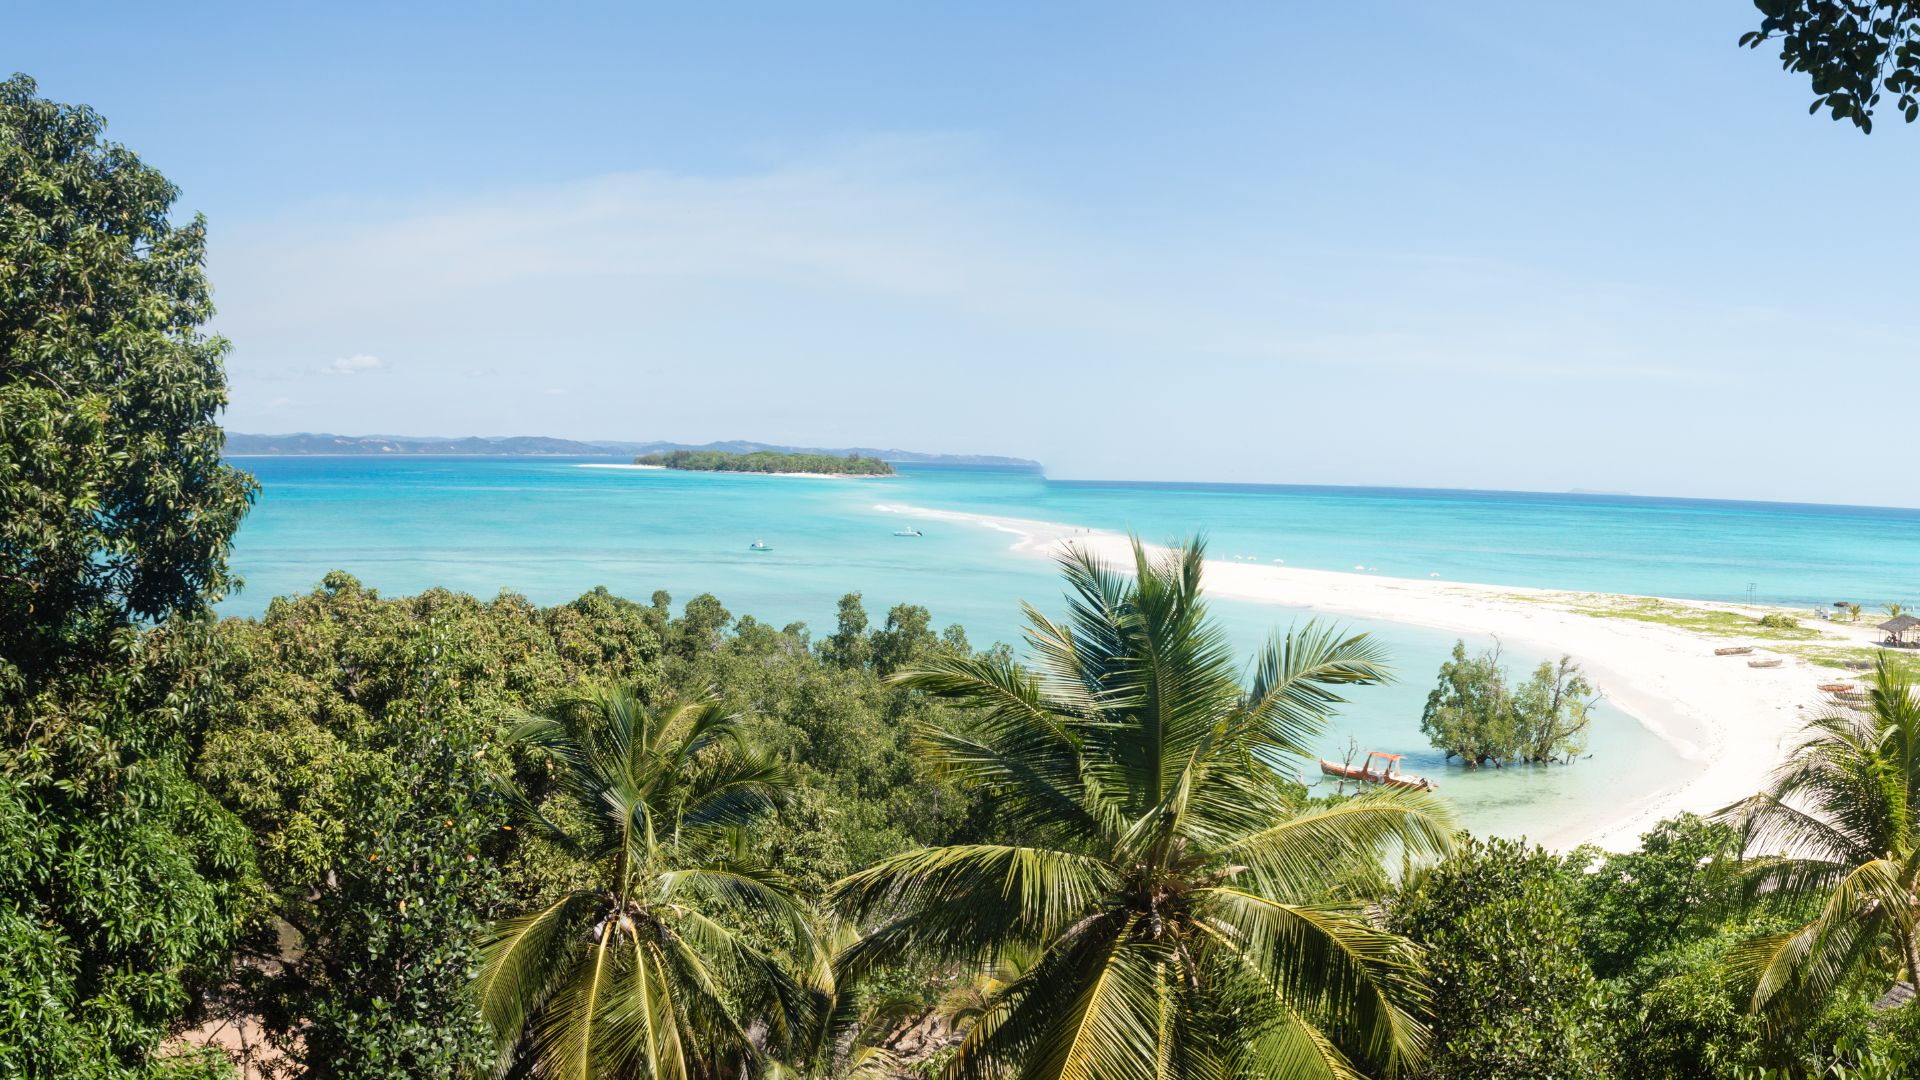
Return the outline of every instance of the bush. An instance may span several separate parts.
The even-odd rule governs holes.
[[[1632,852],[1605,854],[1584,847],[1569,857],[1569,865],[1587,871],[1572,878],[1568,901],[1580,922],[1582,948],[1595,973],[1602,978],[1628,977],[1637,965],[1686,941],[1712,934],[1721,914],[1717,904],[1731,884],[1731,870],[1737,855],[1738,835],[1731,827],[1688,813],[1661,822],[1642,836],[1640,847]],[[1645,977],[1630,979],[1634,992],[1645,988]]]
[[[1420,1075],[1440,1080],[1501,1077],[1585,1080],[1603,1071],[1598,1050],[1600,988],[1582,957],[1575,919],[1566,902],[1566,870],[1555,855],[1513,840],[1469,840],[1454,854],[1404,888],[1391,904],[1391,927],[1427,947],[1435,1021],[1428,1063]]]
[[[1758,618],[1758,625],[1764,628],[1790,630],[1799,628],[1799,622],[1795,617],[1781,613],[1773,613]]]

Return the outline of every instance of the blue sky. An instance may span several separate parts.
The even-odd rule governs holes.
[[[1035,456],[1057,476],[1499,487],[1920,505],[1913,422],[1920,391],[1920,306],[1909,264],[1920,238],[1909,204],[1920,169],[1920,131],[1887,118],[1873,137],[1807,114],[1805,82],[1734,42],[1755,20],[1745,0],[1539,4],[1115,4],[353,5],[38,5],[9,13],[0,66],[33,74],[48,97],[91,104],[211,222],[219,329],[233,339],[231,428],[857,444]]]

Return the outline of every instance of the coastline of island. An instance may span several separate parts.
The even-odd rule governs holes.
[[[857,480],[886,479],[898,475],[897,473],[869,474],[807,472],[767,472],[725,471],[727,475],[838,480]],[[700,470],[673,470],[664,465],[628,463],[576,463],[576,468],[639,471],[704,471]]]
[[[804,447],[734,439],[696,444],[667,441],[582,440],[541,436],[466,436],[451,438],[380,435],[344,435],[300,432],[275,435],[227,431],[224,455],[232,457],[308,457],[313,456],[432,457],[581,457],[643,455],[673,451],[746,453],[767,452],[876,458],[895,463],[942,466],[968,466],[1039,471],[1042,464],[1031,459],[987,454],[926,452],[900,448],[851,447],[847,448]]]
[[[1865,655],[1875,640],[1869,626],[1822,622],[1786,640],[1758,624],[1758,616],[1782,611],[1777,607],[1408,578],[1270,565],[1211,557],[1205,563],[1207,592],[1216,597],[1500,639],[1553,655],[1567,654],[1577,661],[1602,695],[1658,739],[1688,766],[1687,776],[1647,793],[1555,823],[1529,838],[1555,851],[1590,843],[1609,850],[1632,850],[1644,830],[1683,811],[1708,815],[1763,788],[1805,723],[1826,703],[1816,684],[1860,677],[1837,667],[1842,656]],[[1132,566],[1131,539],[1123,533],[1008,517],[882,503],[876,510],[993,529],[1015,537],[1010,550],[1031,557],[1056,557],[1071,547],[1084,548],[1122,571]],[[1715,648],[1752,647],[1752,656],[1718,657]],[[1751,667],[1748,659],[1780,661],[1777,667]]]
[[[843,455],[765,451],[742,453],[708,450],[675,450],[641,455],[634,458],[632,465],[682,471],[820,478],[861,478],[888,477],[896,475],[892,465],[883,459],[855,454]]]

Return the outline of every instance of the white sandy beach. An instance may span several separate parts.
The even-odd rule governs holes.
[[[1210,595],[1477,635],[1490,635],[1545,655],[1571,654],[1604,696],[1671,746],[1676,755],[1695,766],[1685,779],[1655,793],[1598,810],[1584,820],[1556,822],[1531,838],[1558,850],[1589,842],[1620,851],[1636,846],[1639,834],[1659,820],[1687,810],[1707,814],[1760,789],[1810,711],[1823,706],[1817,683],[1846,680],[1843,674],[1767,648],[1770,642],[1703,634],[1657,623],[1598,617],[1574,608],[1597,602],[1592,594],[1302,569],[1214,558],[1207,562],[1206,583]],[[1131,563],[1129,540],[1124,535],[1012,518],[883,505],[885,511],[1000,530],[1016,536],[1014,550],[1049,557],[1069,544],[1079,544],[1122,567]],[[1868,644],[1869,629],[1822,624],[1838,644]],[[1753,656],[1714,656],[1715,646],[1754,644]],[[1780,668],[1751,669],[1748,659],[1783,656]],[[1706,608],[1749,611],[1736,605],[1669,601]]]

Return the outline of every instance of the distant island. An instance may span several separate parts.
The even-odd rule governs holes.
[[[228,432],[225,453],[235,456],[358,455],[379,456],[421,455],[506,456],[632,456],[682,451],[713,452],[741,455],[759,453],[821,455],[841,458],[858,457],[897,463],[983,466],[1038,470],[1041,463],[1029,459],[993,455],[947,454],[864,447],[842,448],[800,447],[735,440],[698,444],[668,442],[586,441],[537,436],[443,438],[375,435],[351,436],[323,433],[255,434]]]
[[[704,450],[677,450],[636,456],[633,464],[689,471],[846,476],[892,476],[894,472],[893,466],[883,459],[855,454],[839,455],[820,453],[786,453],[767,451],[740,453]]]

